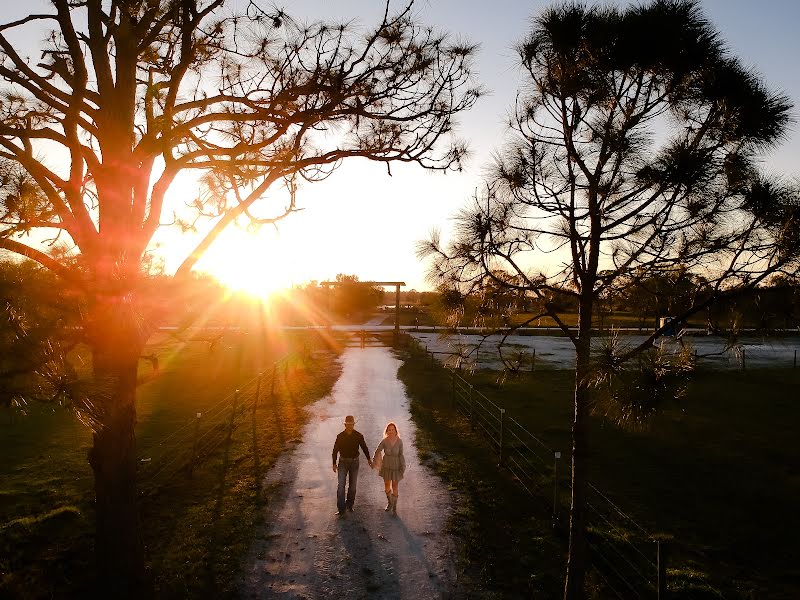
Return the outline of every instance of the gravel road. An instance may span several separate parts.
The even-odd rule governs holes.
[[[280,491],[267,508],[266,527],[257,533],[245,566],[243,598],[372,599],[411,599],[456,598],[460,596],[455,561],[457,542],[443,530],[455,498],[429,468],[420,463],[414,443],[414,426],[410,419],[405,389],[396,375],[400,362],[387,347],[348,348],[342,355],[342,374],[330,395],[310,407],[310,420],[294,449],[283,454],[267,477],[266,485],[280,484]],[[388,420],[395,421],[406,448],[407,472],[401,484],[397,518],[382,511],[386,503],[382,480],[367,466],[362,454],[355,511],[342,518],[335,516],[336,477],[331,468],[331,451],[336,434],[343,429],[342,422],[348,413],[357,417],[356,429],[363,433],[372,453]]]

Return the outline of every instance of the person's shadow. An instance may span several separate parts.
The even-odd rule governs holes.
[[[407,555],[403,563],[414,562],[419,564],[419,568],[414,569],[415,573],[426,572],[430,582],[434,584],[435,589],[442,589],[445,584],[433,569],[425,553],[424,541],[408,529],[401,515],[380,514],[376,522],[363,522],[354,518],[340,519],[337,523],[339,538],[348,555],[353,557],[370,556],[377,557],[375,561],[359,566],[357,560],[353,564],[353,583],[360,580],[362,588],[367,595],[374,594],[383,597],[400,598],[411,589],[419,590],[419,584],[417,580],[400,581],[404,571],[400,555]],[[370,525],[376,524],[381,531],[372,531]],[[362,510],[380,510],[374,506]]]

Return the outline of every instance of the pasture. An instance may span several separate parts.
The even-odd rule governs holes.
[[[149,574],[157,598],[237,597],[240,562],[250,546],[271,490],[261,488],[262,476],[286,447],[296,442],[308,405],[328,392],[338,376],[336,345],[314,333],[294,332],[289,336],[259,337],[230,333],[218,338],[199,335],[182,341],[166,334],[154,339],[149,350],[159,358],[160,374],[140,387],[138,436],[141,460],[141,506]],[[799,369],[749,369],[745,371],[698,371],[685,398],[657,416],[646,431],[623,431],[597,416],[592,423],[592,481],[649,532],[669,539],[669,582],[674,598],[795,598],[800,591],[800,571],[791,559],[794,553],[793,533],[800,525],[793,503],[800,494],[800,450],[795,442],[800,382]],[[546,498],[530,498],[497,463],[496,454],[451,406],[449,373],[420,353],[409,352],[399,374],[408,390],[422,459],[432,465],[461,496],[461,506],[449,526],[463,538],[463,579],[477,592],[499,592],[506,597],[557,595],[561,585],[565,540],[552,530]],[[35,405],[23,416],[0,415],[0,482],[0,598],[87,597],[92,578],[92,480],[86,457],[92,436],[65,408]],[[497,372],[478,371],[471,377],[474,385],[552,447],[569,454],[572,382],[570,371],[538,370],[499,381]],[[199,456],[189,477],[196,412],[202,412],[198,437],[219,431],[218,444]],[[254,377],[264,369],[268,374],[261,383],[259,406],[252,404]],[[273,397],[269,366],[287,353],[292,359],[279,363]],[[232,404],[232,392],[242,388],[238,413]],[[599,598],[604,596],[598,580],[591,579]],[[141,376],[148,378],[150,366],[144,361]]]
[[[304,407],[327,393],[338,376],[337,347],[315,333],[272,334],[259,336],[230,332],[222,335],[199,331],[191,335],[157,334],[146,351],[158,357],[159,374],[151,378],[151,366],[143,360],[138,406],[137,440],[139,449],[141,509],[147,567],[155,594],[158,598],[213,597],[235,597],[240,562],[250,543],[270,490],[261,490],[261,476],[287,446],[293,444],[305,419]],[[0,577],[0,598],[64,598],[88,595],[93,576],[93,548],[92,475],[86,459],[92,436],[68,409],[44,405],[30,405],[25,415],[0,414]],[[263,370],[259,405],[253,405],[255,376]],[[240,405],[233,407],[234,389],[243,388]],[[275,369],[275,386],[271,382],[273,363],[285,356]],[[187,468],[193,454],[197,454],[190,478]],[[194,453],[195,425],[201,442]]]
[[[742,372],[700,371],[693,376],[686,398],[662,411],[644,431],[623,431],[600,416],[594,417],[590,434],[592,483],[651,534],[668,540],[670,559],[667,572],[672,598],[791,599],[800,595],[800,570],[792,557],[796,554],[793,532],[800,530],[800,519],[794,505],[800,494],[800,449],[796,442],[796,424],[800,415],[800,369],[753,369]],[[464,545],[464,564],[486,588],[512,595],[526,589],[536,597],[557,597],[562,582],[566,540],[551,531],[549,502],[553,486],[545,484],[538,499],[524,493],[506,469],[497,469],[497,454],[452,406],[449,371],[432,365],[425,353],[412,353],[400,373],[412,400],[412,413],[418,426],[418,445],[434,458],[438,469],[465,500],[461,511],[450,524],[472,543]],[[499,384],[497,372],[479,371],[472,376],[474,385],[549,446],[569,455],[573,381],[571,371],[548,370],[511,377]],[[597,597],[610,597],[595,578]],[[565,479],[569,463],[562,460]],[[566,494],[560,499],[566,511]],[[623,538],[630,532],[616,531]]]

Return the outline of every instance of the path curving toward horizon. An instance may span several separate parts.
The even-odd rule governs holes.
[[[335,598],[406,599],[420,600],[459,597],[456,564],[457,542],[443,530],[455,499],[438,477],[418,459],[405,389],[396,374],[401,363],[387,347],[348,348],[342,355],[342,373],[330,394],[310,407],[310,419],[296,448],[285,453],[267,475],[265,485],[281,485],[281,490],[267,508],[266,525],[256,536],[245,565],[243,598],[331,599]],[[387,421],[395,421],[405,445],[407,472],[401,484],[397,518],[382,511],[386,503],[382,480],[369,468],[362,454],[355,511],[343,518],[335,516],[336,475],[331,468],[331,448],[347,413],[357,417],[356,429],[364,433],[370,452],[374,452]]]

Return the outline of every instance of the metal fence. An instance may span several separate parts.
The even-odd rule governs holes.
[[[195,469],[210,458],[223,443],[229,442],[235,430],[250,413],[253,417],[264,397],[275,397],[276,384],[281,374],[287,375],[293,355],[287,354],[229,393],[203,412],[197,412],[194,417],[162,439],[139,458],[138,481],[145,486],[152,485],[169,480],[182,473],[191,478]]]
[[[497,454],[499,464],[512,474],[516,482],[530,494],[551,506],[554,527],[565,527],[569,509],[571,485],[566,457],[543,441],[518,421],[504,408],[489,398],[462,375],[457,360],[454,365],[445,360],[442,364],[450,372],[452,406],[468,419],[471,427],[482,434]],[[665,540],[655,536],[620,507],[608,494],[589,482],[587,492],[587,542],[590,561],[594,571],[611,595],[618,598],[665,598],[667,590],[666,556],[667,545]],[[432,364],[436,362],[435,353],[424,349]],[[720,591],[708,587],[709,592],[722,599]],[[694,598],[690,591],[683,591],[682,598]]]

